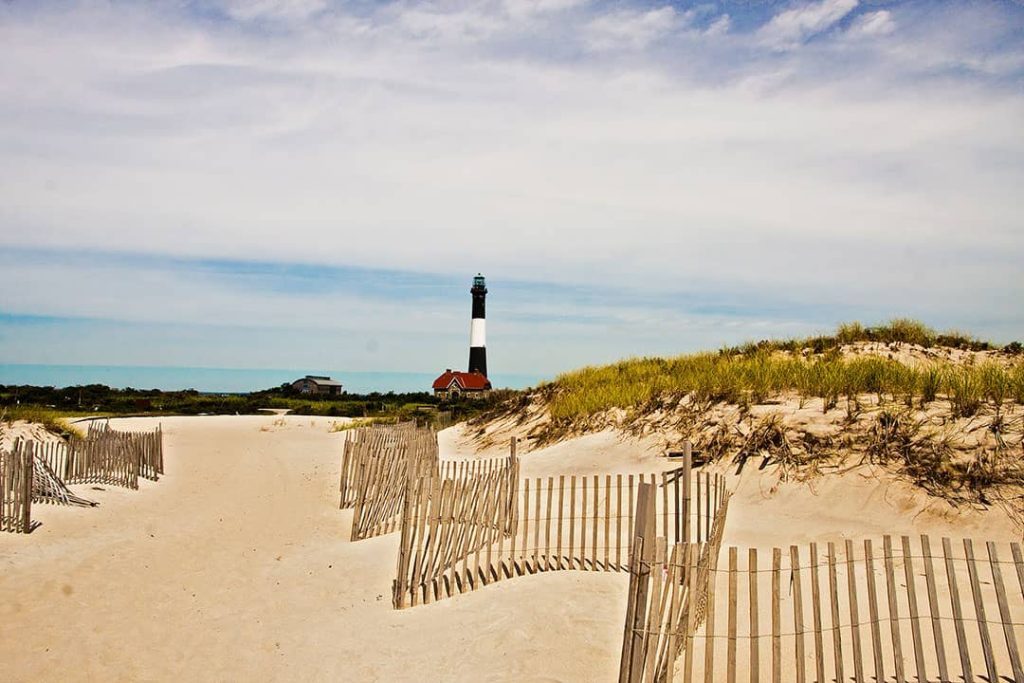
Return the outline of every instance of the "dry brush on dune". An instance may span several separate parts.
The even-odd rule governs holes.
[[[531,393],[513,395],[473,423],[482,439],[496,419],[529,428],[535,444],[550,443],[571,435],[613,428],[634,436],[659,435],[669,450],[688,439],[704,460],[733,462],[739,467],[754,457],[760,466],[777,466],[784,477],[807,478],[864,464],[883,467],[956,504],[1006,503],[1014,512],[1024,509],[1024,357],[1015,343],[999,348],[960,333],[938,334],[913,321],[897,320],[885,326],[866,328],[857,324],[842,325],[833,336],[757,344],[671,358],[642,358],[566,373]]]

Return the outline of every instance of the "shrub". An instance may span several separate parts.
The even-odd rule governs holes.
[[[869,334],[874,340],[889,343],[895,342],[915,344],[925,347],[930,347],[935,343],[936,335],[932,330],[921,322],[906,318],[896,318],[886,324],[869,329]]]
[[[867,331],[860,322],[853,322],[849,323],[843,323],[838,326],[835,336],[838,343],[843,344],[850,344],[867,339]]]
[[[968,334],[956,330],[952,330],[941,334],[936,337],[936,342],[938,345],[966,350],[977,351],[989,350],[993,348],[989,342],[982,341]]]

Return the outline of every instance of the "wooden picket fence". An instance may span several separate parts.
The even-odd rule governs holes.
[[[630,579],[619,676],[620,683],[671,680],[677,658],[683,653],[689,654],[687,635],[693,633],[713,609],[709,604],[709,586],[713,581],[713,568],[717,560],[728,509],[729,494],[724,487],[724,481],[719,479],[720,493],[713,517],[707,518],[705,527],[695,539],[670,544],[667,535],[657,535],[656,486],[644,483],[639,487],[631,536],[633,540],[629,567]]]
[[[448,476],[411,482],[401,526],[402,534],[393,598],[395,608],[417,605],[475,589],[498,580],[542,572],[562,570],[625,571],[632,547],[635,500],[640,486],[657,487],[657,493],[651,493],[652,517],[665,533],[679,542],[705,542],[714,534],[727,497],[723,477],[705,472],[693,477],[688,458],[680,469],[662,474],[569,476],[520,479],[514,441],[509,458],[500,466],[487,462],[479,469],[458,465],[443,469]]]
[[[342,453],[339,488],[340,494],[340,509],[352,508],[356,502],[357,491],[361,481],[360,474],[360,466],[375,457],[387,457],[384,452],[396,448],[396,443],[404,438],[403,433],[416,429],[415,421],[389,425],[373,425],[346,430]]]
[[[64,482],[69,484],[86,483],[101,483],[138,489],[138,477],[156,481],[164,472],[162,427],[146,432],[128,432],[111,429],[107,424],[90,423],[86,438],[73,437],[67,442],[37,443],[37,453],[51,471]]]
[[[99,483],[137,489],[139,477],[155,480],[164,472],[162,441],[162,431],[159,426],[152,432],[124,432],[112,429],[105,424],[91,423],[85,438],[72,438],[65,444],[44,448],[44,458],[53,470],[67,483]]]
[[[35,454],[35,442],[17,441],[11,449],[0,452],[0,531],[28,533],[32,530],[31,512],[33,495],[32,491]]]
[[[715,578],[706,585],[707,617],[702,629],[696,624],[648,626],[651,636],[679,644],[685,654],[682,668],[646,669],[621,681],[703,681],[707,683],[746,681],[818,681],[943,681],[1024,681],[1018,638],[1024,613],[1024,561],[1019,544],[1010,544],[1008,549],[990,541],[978,550],[970,539],[955,543],[944,537],[937,548],[926,534],[919,539],[883,537],[880,546],[869,541],[828,544],[822,553],[816,544],[771,550],[770,562],[759,562],[758,550],[729,548],[726,566],[709,565]],[[1008,585],[1005,576],[1016,577],[1016,586]]]
[[[519,465],[514,449],[502,467],[490,467],[459,478],[444,478],[440,476],[423,476],[409,479],[403,506],[397,575],[393,585],[393,603],[396,608],[425,603],[511,576],[514,571],[505,560],[515,555],[514,540],[510,557],[505,554],[505,540],[515,538]]]
[[[446,460],[439,463],[439,476],[444,479],[464,479],[486,475],[492,472],[506,467],[508,463],[508,457],[495,457],[486,459],[454,460]]]
[[[409,480],[423,476],[436,476],[438,469],[438,455],[436,435],[433,430],[400,425],[387,428],[375,427],[352,431],[357,433],[345,441],[342,459],[341,507],[352,507],[354,512],[349,540],[359,540],[397,531]]]

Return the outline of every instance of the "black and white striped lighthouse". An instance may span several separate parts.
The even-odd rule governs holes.
[[[480,273],[474,278],[471,290],[472,300],[472,314],[469,365],[468,369],[470,373],[478,372],[483,376],[487,377],[486,344],[485,301],[487,290],[484,277]]]

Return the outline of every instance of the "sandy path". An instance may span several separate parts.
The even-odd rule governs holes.
[[[330,421],[290,416],[274,427],[275,416],[164,418],[168,474],[158,483],[144,482],[140,491],[74,489],[101,502],[97,509],[38,507],[39,529],[30,536],[0,535],[0,654],[5,680],[145,681],[149,680],[552,681],[611,680],[617,668],[626,583],[620,575],[565,573],[504,582],[477,593],[398,613],[390,605],[397,535],[350,544],[345,540],[352,513],[336,510],[340,435],[327,432]],[[123,420],[122,428],[153,426],[147,420]]]

